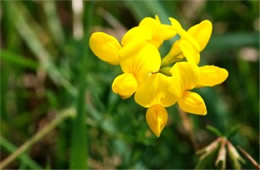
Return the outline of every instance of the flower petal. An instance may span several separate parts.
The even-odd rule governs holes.
[[[177,99],[176,94],[169,90],[169,87],[173,85],[174,84],[171,77],[166,76],[160,73],[156,73],[151,75],[150,75],[137,89],[135,96],[135,101],[140,105],[144,107],[150,107],[153,105],[157,104],[161,105],[165,107],[169,107],[175,103]]]
[[[181,37],[181,39],[184,39],[190,42],[197,52],[198,51],[200,50],[200,46],[197,40],[190,34],[184,30],[179,22],[175,19],[170,17],[169,19],[172,25],[172,26],[177,32]]]
[[[119,52],[119,57],[120,61],[124,59],[135,57],[143,48],[145,46],[149,43],[145,41],[132,41],[134,42],[130,42],[122,48],[121,49]]]
[[[202,51],[206,46],[211,36],[212,30],[212,24],[209,20],[205,20],[200,23],[196,25],[195,25],[188,30],[188,33],[192,35],[198,42],[200,46],[200,51]]]
[[[180,45],[180,47],[182,51],[188,62],[189,62],[193,63],[197,65],[199,63],[200,59],[200,53],[194,49],[192,45],[187,41],[185,40],[181,40]]]
[[[159,137],[166,124],[168,120],[168,115],[167,111],[163,106],[159,105],[154,105],[150,107],[149,107],[146,113],[146,120],[150,128],[154,134],[158,137]]]
[[[158,72],[160,68],[161,60],[161,58],[159,52],[156,48],[156,47],[149,43],[148,43],[142,47],[139,52],[136,49],[135,53],[130,54],[133,56],[123,57],[120,62],[121,69],[122,67],[123,72],[131,73],[135,75],[139,82],[141,82],[150,74],[148,73]]]
[[[225,69],[211,65],[212,66],[203,66],[199,68],[200,76],[198,84],[198,86],[209,86],[211,87],[219,84],[223,82],[227,79],[228,75],[228,71]]]
[[[178,104],[181,109],[186,112],[201,115],[205,115],[207,114],[207,110],[203,99],[202,98],[199,94],[192,92],[186,91],[183,93],[183,97],[178,100]]]
[[[131,42],[144,41],[153,39],[152,38],[152,34],[151,30],[145,27],[135,27],[131,29],[130,29],[124,36],[122,39],[122,45],[124,46],[130,43]]]
[[[170,26],[169,25],[161,24],[159,19],[157,15],[156,18],[147,17],[142,20],[139,25],[139,27],[145,28],[150,30],[152,33],[152,40],[150,42],[154,44],[157,48],[160,47],[160,46],[164,40],[167,40],[171,38],[176,35],[176,31]]]
[[[89,43],[91,49],[96,56],[102,60],[109,63],[113,65],[118,65],[119,63],[119,59],[118,54],[121,47],[119,43],[114,37],[102,32],[95,32],[97,33],[93,33],[90,38]]]
[[[129,73],[125,73],[116,77],[113,82],[112,87],[113,92],[120,95],[123,99],[129,98],[132,94],[136,91],[138,84],[133,74]]]
[[[170,72],[172,73],[172,75],[175,80],[175,85],[171,87],[174,88],[172,89],[178,88],[181,94],[184,90],[193,89],[197,84],[199,80],[199,69],[197,65],[191,64],[187,62],[177,62],[172,68]]]

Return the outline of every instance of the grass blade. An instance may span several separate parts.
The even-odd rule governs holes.
[[[87,167],[88,156],[87,141],[87,127],[85,123],[86,117],[85,99],[86,83],[87,68],[86,67],[88,60],[89,53],[89,48],[84,47],[85,44],[88,44],[90,34],[90,30],[92,15],[92,13],[94,2],[92,2],[88,3],[89,7],[88,8],[87,25],[85,29],[85,34],[82,45],[83,55],[84,53],[81,63],[79,85],[79,91],[77,101],[77,115],[75,119],[73,120],[72,124],[71,147],[70,168],[73,169],[86,169]]]
[[[43,8],[46,14],[49,28],[56,43],[61,47],[64,42],[65,38],[64,39],[64,34],[63,30],[61,26],[60,20],[58,16],[56,8],[55,1],[44,1],[43,4]]]
[[[77,92],[75,88],[71,85],[69,81],[65,79],[57,68],[53,63],[49,54],[43,46],[33,30],[30,27],[26,20],[26,17],[22,11],[23,10],[19,10],[19,8],[25,10],[25,8],[20,8],[23,7],[21,3],[16,2],[10,6],[13,13],[13,14],[16,18],[15,22],[16,28],[19,33],[23,38],[27,44],[28,46],[32,51],[38,58],[40,62],[40,63],[47,72],[50,77],[57,85],[61,85],[66,88],[69,92],[71,95],[75,96]],[[18,9],[17,5],[18,3],[19,7]]]
[[[209,44],[208,43],[207,49],[214,50],[225,50],[233,48],[237,48],[245,46],[253,46],[257,48],[259,45],[259,33],[255,32],[246,32],[242,33],[227,33],[223,35],[213,36],[212,37]]]
[[[26,58],[23,56],[21,56],[12,52],[2,49],[1,48],[0,57],[0,58],[11,63],[13,63],[23,67],[27,67],[33,69],[37,69],[38,67],[38,63],[30,59]]]

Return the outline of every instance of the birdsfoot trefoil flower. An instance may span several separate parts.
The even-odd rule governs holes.
[[[168,115],[166,108],[178,103],[179,106],[183,111],[199,115],[206,115],[207,111],[205,103],[201,96],[197,93],[191,91],[195,88],[199,88],[207,86],[211,87],[219,84],[226,80],[228,73],[225,69],[211,65],[203,66],[199,66],[200,58],[200,53],[206,46],[210,38],[212,31],[212,25],[209,20],[205,20],[187,30],[183,29],[180,23],[175,18],[169,18],[171,25],[162,24],[157,15],[155,18],[147,17],[142,20],[139,25],[129,30],[123,37],[120,43],[117,39],[112,36],[102,32],[96,32],[91,35],[89,43],[91,49],[96,56],[107,63],[120,66],[123,73],[117,76],[112,83],[112,88],[113,92],[121,96],[122,99],[126,99],[134,95],[135,101],[140,105],[147,108],[146,116],[146,120],[150,128],[158,138],[167,123]],[[168,40],[178,35],[181,38],[173,43],[172,47],[166,56],[162,60],[158,49],[159,49],[165,40]]]

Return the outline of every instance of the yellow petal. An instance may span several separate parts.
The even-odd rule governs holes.
[[[133,74],[129,73],[125,73],[116,77],[113,82],[112,87],[113,92],[120,95],[123,99],[129,98],[132,94],[136,91],[138,84]]]
[[[159,52],[156,48],[156,47],[149,43],[148,43],[143,47],[141,48],[139,52],[137,50],[136,53],[132,53],[132,56],[125,57],[121,59],[120,63],[121,69],[125,72],[131,73],[135,75],[139,82],[141,82],[150,74],[148,73],[158,72],[160,68],[161,62],[161,58]]]
[[[182,49],[181,51],[180,44],[181,40],[176,40],[178,41],[174,42],[170,50],[166,56],[162,59],[162,66],[165,66],[170,64],[174,62],[182,59],[183,57],[184,59],[184,56],[180,54],[182,54]]]
[[[150,107],[153,105],[157,104],[161,105],[165,107],[168,107],[172,105],[176,102],[177,98],[175,93],[174,92],[169,90],[169,86],[174,86],[174,84],[171,77],[166,76],[160,73],[155,73],[148,77],[144,82],[140,84],[136,91],[135,97],[135,101],[140,105],[144,107]]]
[[[223,82],[227,79],[228,75],[228,71],[225,69],[211,65],[212,66],[204,66],[199,68],[200,76],[198,84],[200,86],[214,86]]]
[[[159,105],[154,105],[150,107],[149,107],[146,113],[146,120],[150,128],[154,134],[158,137],[160,137],[160,135],[166,124],[168,120],[168,115],[167,111],[163,106]]]
[[[183,29],[181,25],[176,19],[169,17],[169,19],[174,29],[176,29],[176,30],[178,33],[183,31]]]
[[[181,39],[184,39],[190,42],[195,49],[196,51],[200,51],[200,46],[197,40],[190,34],[184,30],[179,22],[175,19],[170,17],[169,19],[172,25],[172,26],[177,32],[181,37]]]
[[[96,32],[91,35],[89,42],[90,47],[94,54],[99,58],[104,61],[114,65],[118,65],[119,63],[119,58],[118,54],[121,47],[119,43],[114,37],[102,32]]]
[[[183,94],[183,97],[178,100],[178,104],[181,109],[186,112],[201,115],[205,115],[207,114],[207,110],[204,101],[201,96],[196,93],[187,91],[186,90]]]
[[[143,49],[143,47],[147,45],[149,43],[145,41],[134,41],[132,42],[132,41],[130,42],[122,48],[121,49],[119,52],[119,59],[121,60],[134,57]]]
[[[209,20],[205,20],[200,23],[196,25],[195,25],[188,30],[188,33],[192,35],[198,42],[200,46],[200,51],[202,51],[206,46],[211,36],[212,30],[212,24]]]
[[[188,62],[189,62],[193,63],[197,65],[199,63],[200,59],[200,53],[194,49],[192,45],[187,41],[185,40],[181,40],[180,45],[180,47],[182,51]]]
[[[148,29],[152,32],[152,40],[150,42],[154,44],[157,48],[160,47],[160,46],[164,40],[167,40],[171,38],[176,35],[176,31],[170,26],[169,25],[161,24],[159,19],[157,15],[156,18],[147,17],[142,20],[139,25],[139,27],[142,27]]]
[[[161,23],[158,15],[155,15],[155,20],[159,22],[160,23]]]
[[[151,30],[146,28],[147,27],[135,27],[131,29],[124,35],[124,37],[122,39],[122,45],[124,46],[130,43],[131,42],[144,41],[153,39],[152,38],[152,34]]]
[[[197,65],[191,64],[187,62],[177,62],[172,68],[170,72],[171,72],[174,79],[176,79],[175,82],[175,86],[171,87],[174,88],[178,88],[181,94],[184,90],[192,89],[198,84],[199,78],[199,69]]]

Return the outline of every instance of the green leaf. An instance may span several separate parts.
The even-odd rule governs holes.
[[[3,49],[1,49],[0,56],[0,58],[11,63],[13,63],[23,67],[29,67],[27,68],[37,69],[38,67],[38,63],[32,60],[20,55],[14,53]]]
[[[218,35],[212,36],[212,37],[207,47],[207,49],[216,50],[225,50],[234,48],[238,48],[244,46],[253,46],[257,48],[259,44],[259,33],[257,32],[239,32],[235,33],[226,33],[222,35]]]
[[[217,129],[216,128],[209,125],[207,125],[206,128],[208,130],[214,134],[219,137],[223,136],[223,134]]]
[[[238,130],[240,127],[240,125],[237,125],[235,126],[228,131],[225,135],[228,139],[229,138],[233,136]]]

